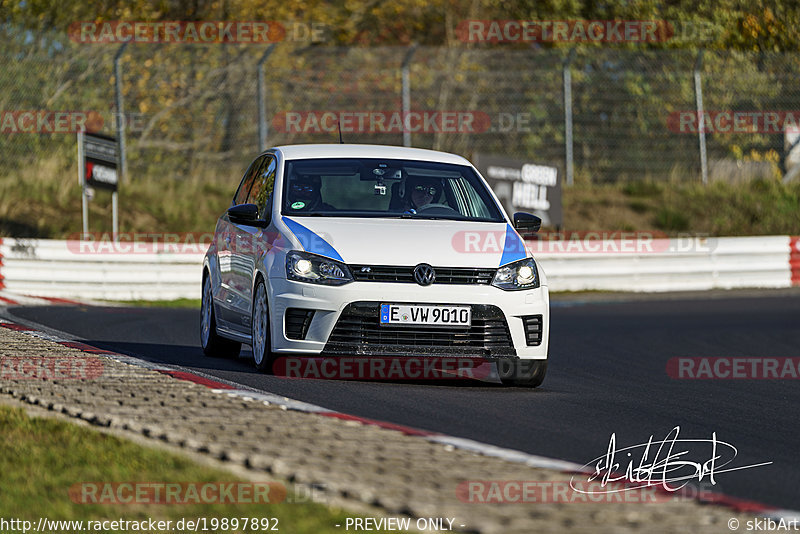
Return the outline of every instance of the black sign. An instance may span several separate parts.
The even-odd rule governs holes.
[[[116,191],[118,187],[117,158],[117,143],[114,138],[94,133],[84,133],[83,138],[83,146],[85,178],[87,184],[92,186]]]
[[[557,168],[502,156],[475,154],[474,161],[476,167],[489,184],[509,215],[519,211],[532,213],[542,218],[543,226],[560,227],[563,223],[561,200],[561,182],[558,177]]]

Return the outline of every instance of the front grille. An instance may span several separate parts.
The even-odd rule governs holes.
[[[348,265],[356,281],[388,282],[403,283],[415,283],[413,276],[414,266],[384,266],[362,265]],[[435,284],[487,285],[491,283],[495,273],[495,269],[489,268],[470,268],[434,267],[436,275]]]
[[[356,302],[348,305],[339,318],[323,350],[323,354],[340,355],[380,355],[486,357],[516,356],[506,320],[500,308],[489,305],[471,305],[472,325],[468,328],[455,328],[421,325],[379,325],[380,302]]]
[[[542,315],[534,315],[530,316],[523,316],[522,318],[526,339],[527,346],[537,346],[541,344],[542,338]]]
[[[312,319],[314,315],[315,311],[306,309],[294,308],[288,308],[284,314],[286,336],[290,339],[301,340],[305,339]]]

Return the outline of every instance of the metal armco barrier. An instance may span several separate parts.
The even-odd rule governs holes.
[[[550,291],[605,290],[647,292],[741,288],[778,288],[800,285],[800,238],[785,236],[760,237],[692,238],[658,239],[650,242],[644,251],[603,245],[594,242],[542,241],[529,242],[529,247],[546,273]],[[180,298],[200,298],[201,267],[204,250],[176,252],[160,249],[143,252],[86,252],[74,241],[0,238],[0,288],[16,294],[60,298],[124,300],[166,300]]]

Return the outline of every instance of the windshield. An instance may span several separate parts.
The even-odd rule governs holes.
[[[351,159],[311,159],[290,161],[286,163],[283,197],[282,214],[296,216],[360,217],[444,219],[497,222],[505,220],[487,188],[476,172],[469,166],[409,160]]]

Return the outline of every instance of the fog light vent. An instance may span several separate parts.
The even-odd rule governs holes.
[[[285,313],[285,328],[287,339],[303,340],[305,339],[315,311],[306,309],[294,308],[288,308]]]
[[[541,344],[542,338],[542,315],[534,315],[530,316],[523,316],[522,318],[526,339],[527,346],[537,346]]]

